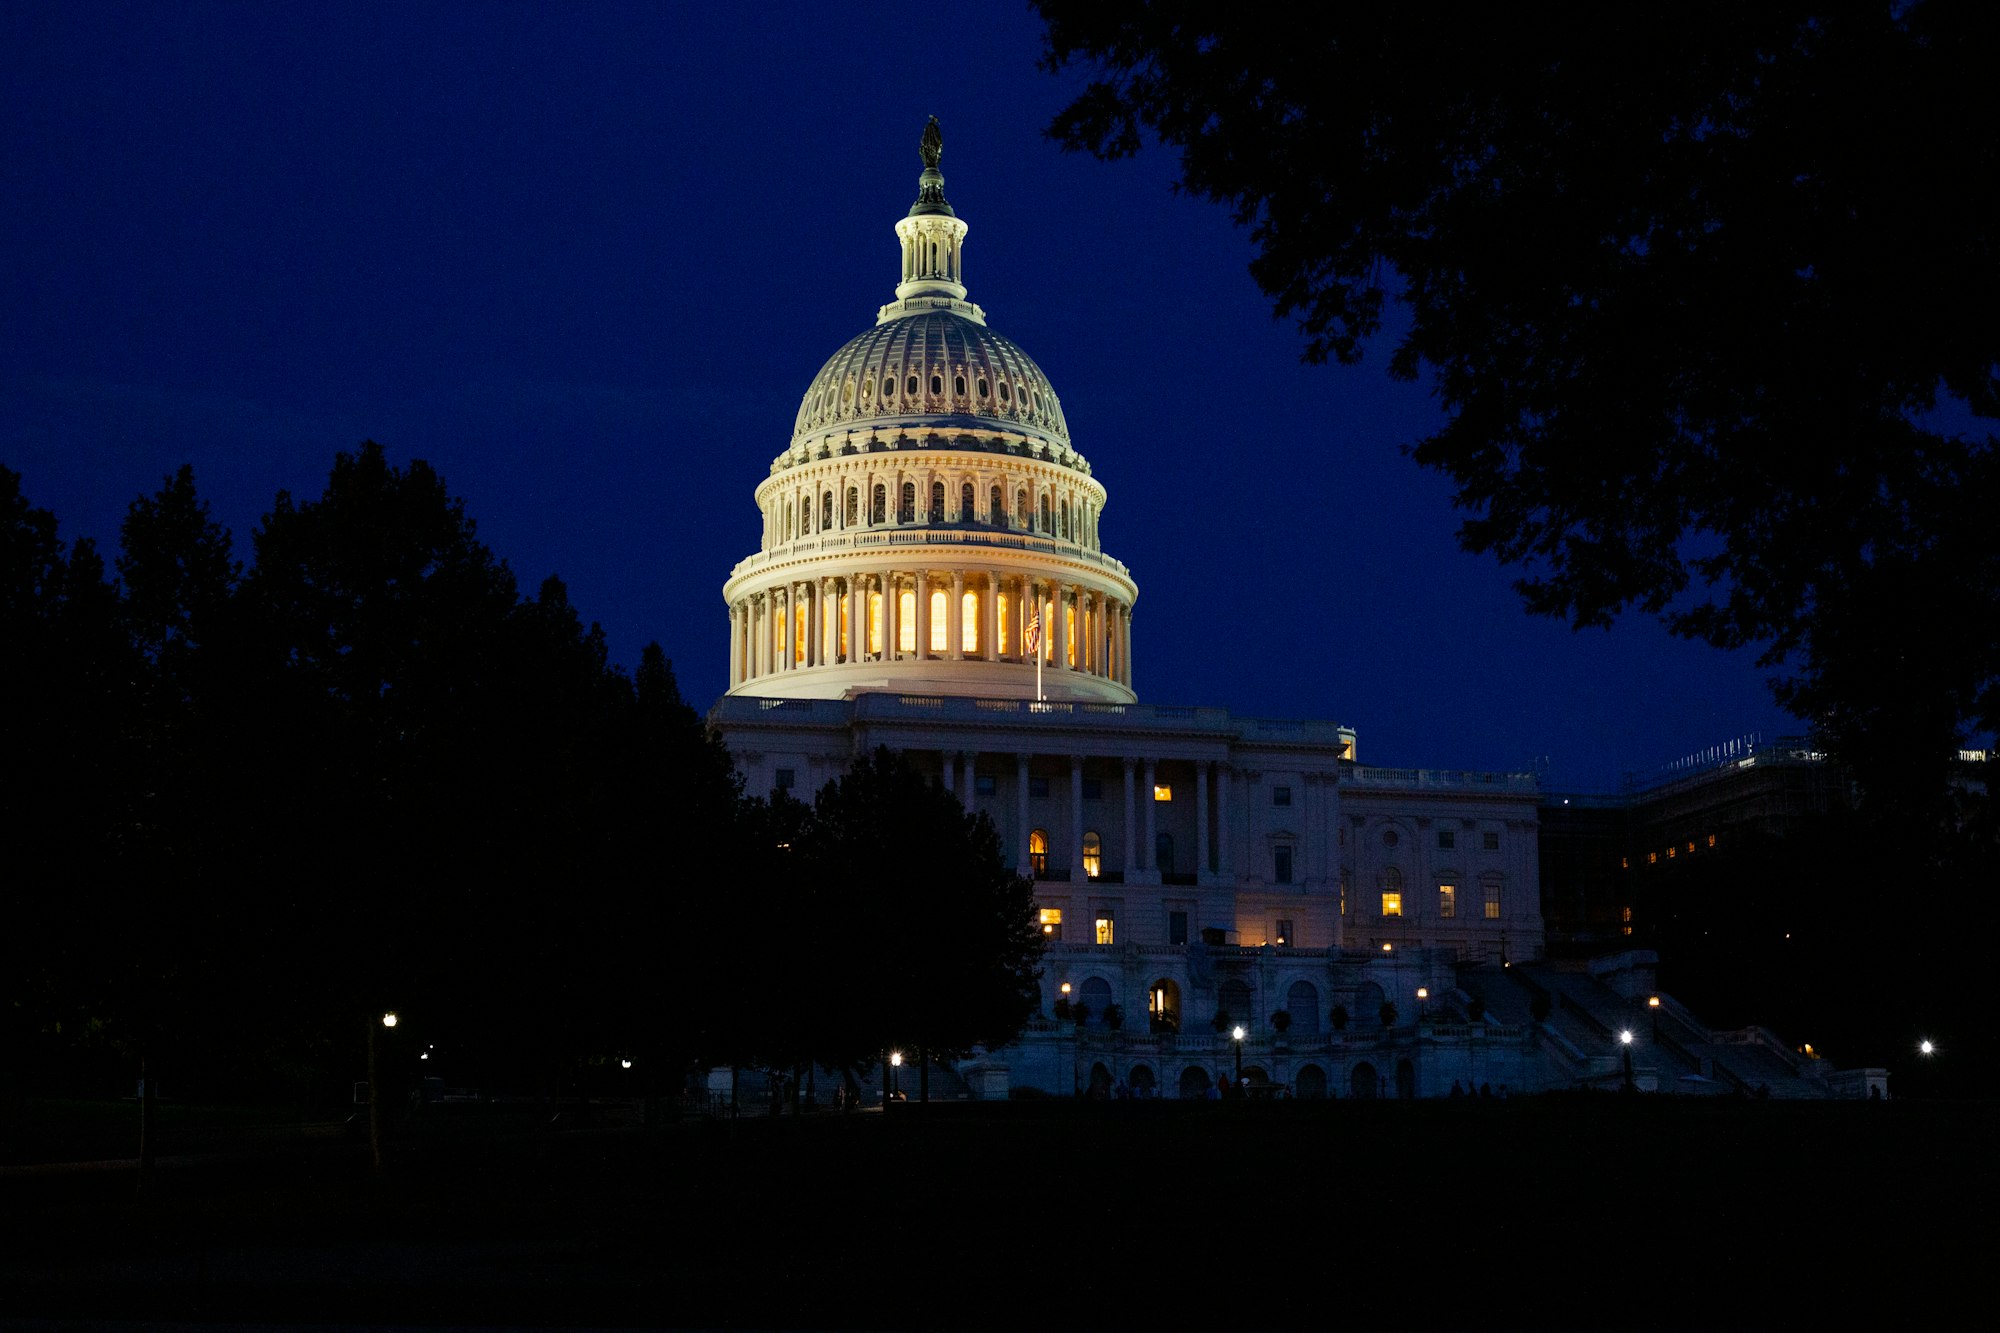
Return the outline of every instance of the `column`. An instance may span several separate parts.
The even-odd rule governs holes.
[[[1058,584],[1053,591],[1053,620],[1052,639],[1054,646],[1054,667],[1058,670],[1068,669],[1069,659],[1069,619],[1066,605],[1068,589]]]
[[[835,662],[839,655],[839,597],[832,578],[823,576],[818,580],[817,615],[817,635],[820,643],[819,664],[823,666]]]
[[[1082,811],[1083,757],[1073,753],[1070,757],[1070,843],[1071,883],[1082,884],[1087,882],[1083,858],[1083,826]]]
[[[851,573],[847,578],[847,639],[845,660],[850,663],[862,660],[866,649],[865,624],[864,620],[866,597],[861,588],[861,580],[859,575]]]
[[[1158,867],[1153,863],[1153,853],[1156,843],[1154,788],[1156,784],[1155,760],[1148,758],[1143,761],[1143,780],[1139,794],[1143,809],[1143,847],[1145,851],[1147,868],[1157,871]]]
[[[940,751],[941,782],[944,790],[948,793],[956,793],[955,783],[957,760],[956,751]]]
[[[1016,782],[1017,792],[1017,874],[1031,875],[1032,865],[1029,856],[1029,836],[1031,829],[1029,821],[1029,756],[1024,753],[1016,754],[1017,766]]]
[[[730,648],[728,682],[729,687],[734,688],[740,681],[741,618],[738,607],[733,601],[729,607],[730,627]]]
[[[976,769],[977,751],[968,751],[962,753],[962,777],[960,788],[968,809],[972,808],[976,791]]]
[[[889,662],[896,660],[899,640],[899,590],[896,585],[896,575],[892,572],[885,572],[881,577],[883,604],[883,642],[882,661]]]
[[[1128,604],[1122,608],[1120,618],[1120,657],[1122,672],[1121,683],[1129,690],[1132,684],[1131,663],[1131,608]]]
[[[964,572],[956,568],[952,573],[952,580],[947,611],[947,658],[954,661],[963,660],[963,596],[965,588]]]
[[[1001,582],[997,572],[989,570],[986,574],[987,588],[982,609],[983,629],[981,645],[986,661],[997,661],[999,640],[998,632],[999,624],[998,607]]]
[[[919,569],[913,574],[914,596],[915,655],[918,660],[926,659],[930,650],[930,600],[927,570]]]
[[[1126,756],[1123,760],[1124,819],[1122,834],[1125,844],[1124,869],[1129,877],[1131,873],[1144,867],[1145,859],[1139,844],[1134,793],[1135,783],[1135,759]]]
[[[794,583],[795,607],[793,622],[796,628],[804,621],[795,660],[801,668],[810,668],[816,665],[818,638],[816,630],[817,608],[814,584],[807,579]]]
[[[1113,608],[1111,600],[1108,596],[1100,597],[1099,616],[1097,630],[1097,640],[1099,647],[1099,674],[1108,679],[1112,678],[1111,631]]]
[[[1217,763],[1217,852],[1219,873],[1226,882],[1233,878],[1233,872],[1230,841],[1231,809],[1229,797],[1230,789],[1230,768],[1226,762]]]
[[[774,607],[778,629],[774,636],[773,648],[777,658],[776,669],[781,672],[790,670],[792,666],[793,640],[794,636],[790,608],[790,591],[788,585],[774,590]]]
[[[1210,875],[1208,811],[1208,783],[1211,764],[1206,761],[1199,761],[1195,766],[1196,822],[1196,869],[1198,882],[1206,882]]]

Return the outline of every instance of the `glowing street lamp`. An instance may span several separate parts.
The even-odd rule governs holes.
[[[889,1060],[891,1068],[889,1090],[889,1100],[893,1100],[896,1092],[897,1075],[896,1071],[900,1069],[903,1062],[901,1051],[892,1051]]]
[[[1630,1047],[1634,1040],[1634,1033],[1629,1029],[1622,1029],[1618,1034],[1618,1040],[1621,1045]]]
[[[382,1013],[381,1022],[383,1027],[393,1029],[398,1025],[399,1019],[397,1014],[393,1011],[389,1011]]]
[[[632,1069],[632,1061],[628,1058],[622,1058],[620,1062],[621,1068],[627,1070]]]
[[[1918,1050],[1921,1055],[1928,1057],[1936,1054],[1936,1048],[1933,1042],[1928,1039],[1922,1039],[1918,1046]]]
[[[1242,1082],[1242,1052],[1246,1031],[1240,1024],[1233,1027],[1231,1035],[1235,1043],[1235,1075],[1237,1084],[1240,1089]]]

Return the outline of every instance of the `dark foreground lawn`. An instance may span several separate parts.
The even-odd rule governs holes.
[[[141,1191],[127,1169],[0,1174],[0,1316],[131,1320],[900,1328],[1910,1326],[1985,1320],[1959,1301],[1984,1275],[1992,1240],[1996,1108],[1964,1103],[1796,1105],[1597,1097],[1427,1104],[1027,1104],[896,1108],[903,1114],[531,1131],[469,1116],[403,1130],[379,1179],[367,1169],[365,1146],[336,1136],[251,1137],[249,1149],[165,1165]]]

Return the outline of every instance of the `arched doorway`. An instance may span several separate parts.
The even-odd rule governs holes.
[[[1298,1038],[1316,1038],[1321,1032],[1320,1000],[1317,990],[1311,983],[1302,980],[1293,983],[1287,990],[1286,1008],[1291,1020],[1289,1033]]]
[[[1364,1062],[1355,1066],[1351,1075],[1351,1094],[1354,1098],[1364,1100],[1375,1099],[1378,1095],[1378,1076],[1372,1065]]]
[[[1103,1100],[1109,1097],[1112,1085],[1112,1077],[1108,1068],[1101,1062],[1096,1062],[1091,1067],[1087,1095],[1090,1100]]]
[[[1127,1083],[1136,1098],[1151,1098],[1157,1090],[1157,1081],[1154,1072],[1147,1064],[1134,1065],[1128,1074]]]
[[[1396,1068],[1396,1085],[1398,1098],[1406,1100],[1416,1097],[1416,1077],[1414,1068],[1411,1062],[1406,1059],[1399,1062]]]
[[[1352,1018],[1363,1025],[1379,1024],[1379,1012],[1386,999],[1386,994],[1380,985],[1372,982],[1365,982],[1358,988]]]
[[[1301,1100],[1322,1100],[1326,1098],[1328,1089],[1327,1077],[1325,1071],[1315,1064],[1306,1064],[1295,1073],[1294,1086],[1296,1097]]]
[[[1211,1085],[1207,1072],[1199,1066],[1190,1066],[1181,1073],[1178,1082],[1178,1096],[1182,1099],[1201,1099],[1206,1097]]]
[[[1181,1029],[1181,995],[1179,986],[1170,978],[1157,978],[1149,988],[1148,997],[1149,1028],[1154,1032],[1176,1033]]]

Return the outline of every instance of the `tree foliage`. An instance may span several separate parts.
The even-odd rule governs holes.
[[[1118,4],[1036,0],[1047,23],[1046,66],[1087,65],[1094,79],[1050,127],[1059,142],[1111,158],[1137,151],[1147,131],[1179,151],[1182,188],[1230,207],[1257,244],[1254,278],[1306,335],[1308,358],[1356,361],[1395,299],[1410,318],[1388,361],[1394,375],[1430,378],[1447,419],[1409,451],[1455,483],[1463,546],[1523,568],[1518,587],[1529,609],[1591,627],[1635,607],[1718,647],[1760,646],[1781,702],[1826,729],[1878,804],[1934,825],[1947,821],[1945,769],[1962,735],[2000,727],[2000,457],[1988,424],[2000,411],[2000,83],[1990,76],[2000,10],[1962,3],[1619,6],[1327,6],[1285,14],[1192,0]]]

